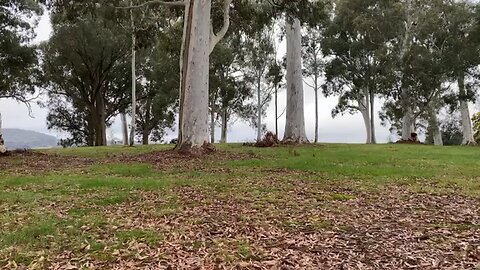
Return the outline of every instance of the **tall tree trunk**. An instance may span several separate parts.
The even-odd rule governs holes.
[[[315,137],[314,142],[317,143],[318,143],[319,131],[319,109],[318,90],[318,75],[316,72],[314,80],[315,102]]]
[[[179,132],[179,141],[177,146],[177,150],[182,151],[190,151],[194,148],[198,148],[208,141],[208,100],[209,78],[210,28],[211,0],[187,0],[185,8],[185,18],[183,40],[182,44],[180,101]]]
[[[415,130],[415,122],[414,115],[413,111],[411,107],[407,107],[407,109],[402,119],[402,140],[407,141],[411,139],[411,134],[416,131]]]
[[[370,143],[372,144],[376,144],[375,124],[375,113],[374,106],[375,98],[374,93],[370,88],[369,92],[370,110],[370,124],[371,136]]]
[[[133,13],[133,9],[131,9],[130,12],[131,21],[132,35],[132,54],[131,65],[132,87],[132,117],[131,121],[130,140],[130,146],[134,146],[135,142],[136,122],[136,107],[137,103],[136,98],[136,82],[137,78],[136,73],[136,34],[134,17]],[[130,5],[133,5],[133,1],[130,1]]]
[[[277,137],[277,139],[279,135],[278,132],[278,87],[279,86],[275,85],[275,116],[275,134]]]
[[[95,125],[96,127],[95,113],[94,114],[95,109],[94,106],[89,106],[89,110],[87,120],[87,128],[88,132],[86,140],[88,140],[86,142],[89,147],[95,146],[96,139],[95,138]]]
[[[261,76],[258,76],[257,81],[257,142],[260,142],[262,139],[262,105],[261,86]]]
[[[443,141],[439,123],[436,111],[436,109],[432,107],[430,108],[429,109],[429,128],[428,126],[429,132],[433,132],[433,137],[434,145],[437,146],[443,146]]]
[[[284,138],[284,142],[303,143],[308,143],[308,141],[305,130],[304,101],[302,69],[302,65],[301,40],[302,36],[301,31],[301,24],[299,18],[287,19],[286,31],[287,47],[287,99],[286,122]]]
[[[366,133],[366,144],[371,144],[372,142],[372,131],[371,126],[372,128],[370,117],[370,110],[369,108],[370,104],[369,99],[370,99],[369,95],[365,95],[364,97],[358,100],[357,99],[359,106],[359,110],[362,115],[364,122]]]
[[[101,93],[97,95],[94,118],[95,118],[95,146],[106,146],[107,144],[106,133],[106,112],[104,99],[102,94]]]
[[[152,106],[153,98],[147,98],[147,100],[145,106],[145,117],[144,124],[142,130],[142,144],[144,145],[148,145],[149,143],[150,134],[151,134],[153,128],[151,124],[152,118]]]
[[[126,114],[124,113],[122,113],[120,114],[121,118],[122,130],[123,140],[123,144],[127,146],[129,145],[128,127],[127,123]]]
[[[214,102],[212,100],[211,104],[210,117],[210,143],[215,143],[215,108]]]
[[[460,109],[462,124],[463,141],[462,142],[463,145],[476,145],[474,137],[473,129],[472,124],[468,103],[466,96],[467,95],[465,87],[465,75],[462,71],[458,76],[459,99],[460,101]]]
[[[227,143],[227,139],[228,125],[228,121],[227,108],[224,108],[222,111],[222,115],[221,120],[222,118],[221,136],[221,143]]]
[[[2,154],[6,153],[7,149],[6,149],[3,137],[2,128],[2,115],[0,112],[0,154]]]
[[[415,129],[415,122],[413,109],[410,104],[409,99],[410,98],[402,82],[401,91],[400,96],[404,111],[404,114],[402,118],[402,140],[406,141],[410,139],[412,134]],[[400,53],[400,59],[403,65],[403,60],[405,56],[409,50],[411,45],[412,32],[412,28],[414,25],[414,19],[412,15],[413,9],[412,4],[412,0],[407,0],[406,3],[407,5],[405,27],[405,33],[402,41],[402,45]],[[402,78],[403,80],[403,73]]]
[[[142,131],[142,144],[144,145],[148,145],[149,143],[149,137],[151,130],[146,126],[145,126]]]
[[[372,143],[371,138],[372,140],[371,132],[371,128],[369,112],[366,110],[360,110],[361,113],[364,120],[365,130],[366,128],[367,138],[366,143],[369,144],[371,144]]]

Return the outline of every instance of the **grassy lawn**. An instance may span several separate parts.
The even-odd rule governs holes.
[[[236,145],[219,145],[220,152],[204,158],[186,158],[169,151],[169,146],[112,147],[45,150],[0,158],[0,268],[11,269],[480,269],[480,149],[465,147],[437,147],[406,145],[326,145],[261,149]]]

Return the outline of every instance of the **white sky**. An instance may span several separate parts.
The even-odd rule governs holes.
[[[337,102],[337,97],[330,98],[320,97],[319,126],[320,126],[319,137],[319,141],[324,142],[353,143],[365,143],[366,136],[362,118],[359,114],[339,116],[333,120],[331,116],[331,111],[335,106]],[[28,112],[24,105],[11,100],[0,100],[0,111],[3,116],[3,128],[16,128],[32,130],[60,137],[62,135],[53,130],[48,131],[46,123],[47,110],[41,108],[35,104],[32,107],[32,119],[28,114]],[[305,84],[305,114],[307,135],[312,141],[314,137],[315,115],[314,91]],[[256,137],[256,132],[245,123],[238,121],[230,128],[228,135],[229,142],[235,142],[254,141]],[[51,32],[51,25],[47,15],[41,19],[38,28],[36,42],[47,40]],[[378,142],[387,142],[391,136],[387,128],[380,126],[380,120],[376,118],[377,138]],[[268,130],[275,130],[275,125],[274,106],[273,102],[269,107],[265,121]],[[121,137],[120,123],[117,120],[107,132],[107,136]],[[279,111],[281,112],[285,108],[286,100],[285,92],[279,95]],[[279,137],[282,138],[285,122],[284,115],[279,121]],[[216,136],[218,141],[220,135],[220,130],[217,129]],[[168,135],[171,138],[175,137],[175,132]],[[379,110],[381,103],[377,102],[377,110]],[[280,51],[286,51],[283,47]]]

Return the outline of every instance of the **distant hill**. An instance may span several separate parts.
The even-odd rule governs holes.
[[[37,132],[28,130],[16,129],[2,129],[3,135],[4,141],[5,139],[5,144],[8,149],[21,149],[25,148],[29,149],[36,148],[43,148],[56,147],[57,145],[58,139],[52,136]]]

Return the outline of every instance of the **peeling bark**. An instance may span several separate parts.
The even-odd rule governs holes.
[[[307,143],[309,142],[306,135],[305,128],[304,103],[303,83],[302,72],[301,36],[301,24],[299,19],[295,18],[291,20],[287,19],[286,31],[287,47],[287,101],[286,120],[285,133],[283,141],[286,143]]]

